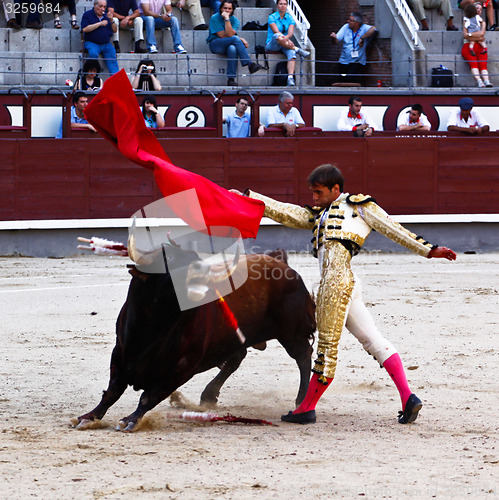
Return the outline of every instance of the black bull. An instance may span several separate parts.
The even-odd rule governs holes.
[[[276,338],[299,366],[300,382],[296,403],[300,403],[305,396],[310,376],[313,334],[315,330],[315,306],[300,276],[284,262],[269,256],[256,254],[243,257],[247,260],[248,278],[242,286],[225,297],[226,301],[247,340],[242,344],[233,328],[228,325],[217,303],[213,302],[185,311],[180,310],[169,274],[145,274],[131,266],[132,277],[127,298],[117,320],[116,344],[112,352],[109,385],[97,407],[74,422],[80,428],[85,428],[91,421],[100,420],[130,384],[136,390],[143,390],[136,412],[120,420],[119,428],[132,431],[145,413],[164,400],[196,374],[218,366],[222,370],[207,386],[201,396],[201,403],[215,403],[221,387],[225,381],[239,366],[246,355],[248,347]]]

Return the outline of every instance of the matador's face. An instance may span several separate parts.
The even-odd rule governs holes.
[[[334,185],[331,189],[323,185],[314,184],[316,185],[310,186],[310,188],[312,191],[312,195],[314,206],[317,206],[323,209],[327,208],[340,196],[341,192],[338,184]]]

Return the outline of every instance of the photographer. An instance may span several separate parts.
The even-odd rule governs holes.
[[[134,76],[133,76],[131,84],[133,89],[139,90],[150,91],[160,91],[162,87],[158,79],[155,75],[155,66],[153,61],[149,59],[142,59],[139,63]]]
[[[157,104],[156,99],[152,96],[146,96],[143,100],[141,105],[142,107],[142,113],[144,117],[145,123],[148,128],[161,128],[165,126],[165,122],[163,118],[159,112],[157,108]]]

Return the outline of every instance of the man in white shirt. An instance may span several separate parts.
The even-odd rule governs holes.
[[[427,117],[423,112],[423,107],[419,104],[414,104],[409,111],[400,115],[398,119],[397,126],[397,130],[401,131],[412,132],[416,132],[427,131],[431,130],[431,125]]]
[[[293,107],[294,96],[291,93],[284,91],[280,94],[277,106],[269,110],[267,116],[267,127],[272,128],[280,128],[284,130],[287,137],[293,137],[297,128],[304,127],[305,123],[300,113],[297,108]]]
[[[353,96],[349,98],[349,107],[341,112],[337,127],[338,131],[353,131],[355,136],[371,136],[375,128],[374,122],[364,110],[361,114],[362,102],[360,97]]]
[[[476,135],[489,132],[490,128],[489,124],[484,119],[478,110],[473,110],[474,101],[468,97],[459,99],[459,109],[451,112],[447,126],[447,130],[460,132],[471,135]]]

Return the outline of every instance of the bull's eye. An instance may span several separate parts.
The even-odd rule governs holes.
[[[195,271],[196,270],[201,270],[202,268],[202,263],[199,261],[192,263],[192,266]]]

